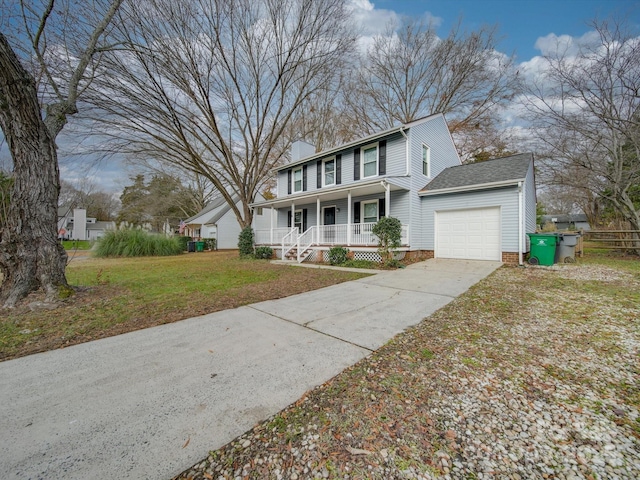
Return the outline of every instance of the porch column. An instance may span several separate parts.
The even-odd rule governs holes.
[[[347,222],[347,245],[350,246],[351,242],[351,232],[352,210],[352,199],[351,192],[349,189],[348,193],[348,197],[347,214],[348,215]]]
[[[321,208],[321,204],[320,199],[321,198],[317,197],[317,219],[316,226],[317,224],[316,235],[316,244],[320,244],[320,224]]]
[[[291,228],[294,228],[295,226],[295,204],[296,203],[292,202],[291,207]],[[298,234],[300,233],[299,231]]]
[[[273,245],[273,241],[274,215],[274,210],[275,210],[272,206],[270,209],[270,244]]]
[[[389,218],[390,212],[390,185],[387,183],[385,186],[385,216]]]

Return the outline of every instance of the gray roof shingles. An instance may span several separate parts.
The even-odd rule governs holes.
[[[489,183],[523,179],[526,175],[530,164],[533,160],[533,153],[523,153],[519,154],[475,163],[451,167],[444,170],[423,188],[421,192],[430,192],[445,189],[486,184]]]

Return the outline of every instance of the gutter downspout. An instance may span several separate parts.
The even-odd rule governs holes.
[[[523,265],[523,183],[521,180],[518,184],[518,236],[519,238],[518,243],[519,265]]]

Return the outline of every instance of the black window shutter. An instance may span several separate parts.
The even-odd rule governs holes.
[[[290,229],[292,226],[292,217],[291,210],[288,210],[287,215],[287,224]]]
[[[353,221],[353,223],[360,223],[360,209],[361,203],[359,202],[354,202]]]
[[[302,212],[302,232],[306,232],[307,228],[307,209],[303,209]]]
[[[322,161],[320,160],[318,161],[317,162],[317,187],[319,190],[322,186]]]
[[[360,178],[360,149],[356,149],[355,151],[354,149],[354,180],[359,180]]]
[[[385,175],[386,173],[386,140],[383,140],[379,142],[379,154],[378,158],[379,162],[378,163],[379,175]]]
[[[385,216],[386,211],[385,206],[386,208],[386,203],[385,198],[380,198],[378,204],[378,217],[381,218]]]
[[[302,190],[305,191],[307,191],[307,165],[305,165],[304,164],[302,173],[303,179],[303,186]]]
[[[288,171],[288,194],[291,194],[292,192],[292,171],[290,168]]]
[[[339,155],[336,155],[335,170],[336,180],[336,184],[341,184],[341,154],[337,154]]]

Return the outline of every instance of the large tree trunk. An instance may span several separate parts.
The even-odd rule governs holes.
[[[14,180],[7,220],[0,237],[0,269],[4,277],[0,289],[0,302],[5,307],[11,307],[31,292],[43,288],[49,302],[70,291],[65,275],[66,253],[57,239],[57,207],[60,181],[55,143],[43,122],[36,92],[34,79],[22,66],[4,36],[0,32],[0,123],[12,155],[14,166]]]

